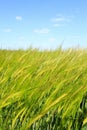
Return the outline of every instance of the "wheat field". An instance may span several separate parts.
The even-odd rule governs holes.
[[[61,47],[55,50],[46,50],[42,51],[38,49],[33,49],[31,48],[27,50],[0,50],[0,130],[86,130],[87,128],[87,49],[71,49],[63,50]]]

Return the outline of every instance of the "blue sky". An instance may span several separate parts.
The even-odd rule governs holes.
[[[15,49],[23,48],[24,49],[28,48],[30,46],[37,48],[46,49],[53,49],[57,48],[61,43],[64,48],[71,47],[75,47],[79,45],[81,47],[87,47],[87,0],[0,0],[0,48]]]

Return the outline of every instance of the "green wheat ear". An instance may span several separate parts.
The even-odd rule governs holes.
[[[14,51],[8,50],[0,50],[0,129],[3,130],[47,130],[84,130],[86,126],[87,122],[87,86],[87,50],[77,49],[70,49],[64,50],[63,51],[61,47],[56,50],[52,51],[53,50],[47,51],[48,50],[41,51],[37,49],[34,49],[30,48],[30,49],[25,51],[23,50]]]

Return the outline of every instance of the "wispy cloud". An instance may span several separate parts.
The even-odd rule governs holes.
[[[19,40],[21,41],[25,39],[24,36],[19,36],[18,39]]]
[[[55,23],[54,22],[53,27],[63,27],[67,24],[65,23]]]
[[[80,36],[78,35],[74,35],[70,36],[71,35],[67,36],[67,39],[78,39],[79,41]]]
[[[12,32],[12,29],[8,28],[4,28],[6,29],[3,29],[3,32],[9,33]]]
[[[52,43],[53,43],[57,41],[57,39],[53,37],[52,37],[47,40]]]
[[[62,25],[60,24],[56,23],[52,25],[55,27],[60,27]]]
[[[60,13],[59,13],[55,15],[58,17],[62,17],[64,15]]]
[[[50,20],[53,24],[54,28],[55,27],[63,26],[71,21],[73,17],[71,16],[73,15],[69,16],[65,16],[61,14],[57,14],[56,17],[50,19]]]
[[[44,34],[48,34],[50,30],[47,28],[44,28],[40,29],[35,29],[34,31],[35,33]]]
[[[60,18],[52,18],[51,21],[54,22],[61,22],[66,20],[62,17],[58,17]]]
[[[16,20],[18,21],[22,21],[23,18],[20,16],[16,16]]]

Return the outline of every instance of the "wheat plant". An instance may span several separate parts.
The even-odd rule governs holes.
[[[87,50],[77,49],[70,49],[64,50],[60,48],[53,50],[47,50],[41,51],[37,49],[32,49],[32,48],[25,51],[23,50],[0,50],[0,130],[86,130],[87,128]]]

